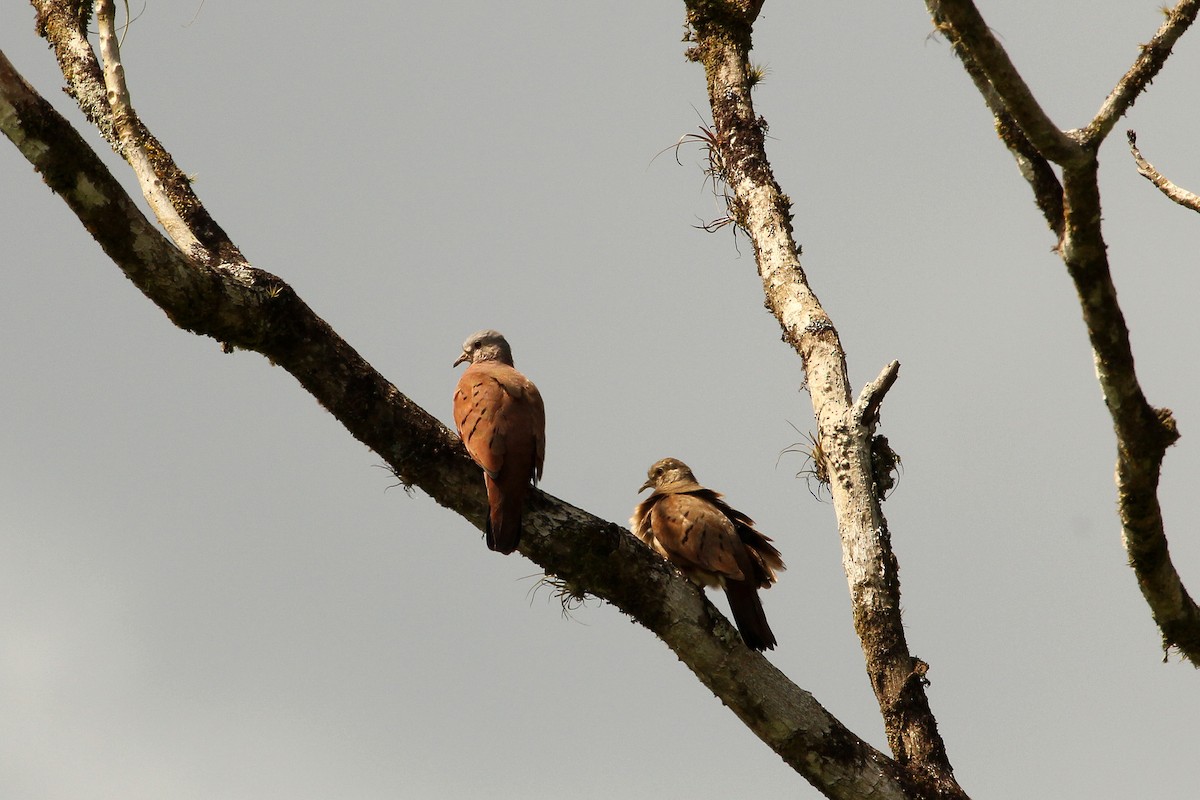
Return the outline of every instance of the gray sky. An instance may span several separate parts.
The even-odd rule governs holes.
[[[4,269],[0,471],[0,796],[15,798],[442,798],[819,796],[725,710],[654,636],[595,600],[566,620],[526,559],[490,554],[474,529],[421,494],[411,496],[280,368],[179,331],[122,276],[7,141],[0,145]],[[777,540],[790,568],[763,599],[781,646],[769,658],[861,736],[886,748],[851,622],[832,509],[796,478],[804,459],[782,452],[814,426],[798,363],[764,309],[749,243],[692,227],[721,213],[704,186],[697,149],[658,155],[706,116],[703,69],[682,59],[682,3],[356,3],[353,13],[297,13],[294,3],[148,3],[124,43],[133,103],[190,174],[209,209],[256,265],[279,275],[406,394],[448,423],[459,342],[478,327],[500,328],[548,404],[545,490],[614,521],[626,521],[649,463],[676,455]],[[974,89],[918,3],[767,4],[754,55],[770,71],[755,100],[770,125],[769,154],[794,207],[805,269],[846,344],[856,388],[896,357],[901,374],[883,409],[883,430],[904,460],[900,486],[885,506],[898,552],[910,647],[932,665],[930,698],[959,780],[974,797],[1084,798],[1194,795],[1200,675],[1177,659],[1160,664],[1159,639],[1120,546],[1111,474],[1115,449],[1071,286],[1045,227]],[[1200,397],[1195,216],[1172,205],[1136,174],[1118,131],[1101,151],[1107,242],[1148,396],[1176,412],[1184,438],[1168,455],[1161,493],[1174,557],[1194,595],[1200,591],[1200,543],[1194,535]],[[1005,1],[979,5],[1056,123],[1082,126],[1162,20],[1153,3]],[[1200,187],[1196,142],[1200,31],[1192,31],[1128,120],[1148,158],[1183,186]],[[0,5],[0,46],[31,82],[82,127],[25,2]]]

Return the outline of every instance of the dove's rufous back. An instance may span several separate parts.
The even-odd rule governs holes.
[[[630,521],[633,532],[649,546],[676,566],[684,575],[703,586],[716,586],[724,589],[737,627],[746,645],[755,650],[773,649],[777,641],[767,622],[758,593],[759,588],[769,588],[776,580],[776,572],[786,568],[771,539],[754,529],[752,520],[723,501],[721,494],[700,485],[687,465],[672,457],[655,462],[648,472],[648,479],[639,491],[652,487],[653,493],[636,507]]]
[[[454,366],[469,360],[469,365],[459,381],[453,398],[453,415],[458,433],[472,458],[483,469],[489,507],[485,528],[487,546],[492,550],[507,554],[516,549],[520,539],[523,504],[530,482],[536,483],[542,475],[545,447],[545,415],[543,401],[535,385],[514,368],[511,348],[503,336],[495,330],[481,330],[467,339]]]

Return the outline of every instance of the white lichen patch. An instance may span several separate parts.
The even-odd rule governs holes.
[[[90,209],[104,207],[108,202],[106,197],[95,185],[85,173],[78,173],[74,184],[73,195],[81,204]]]

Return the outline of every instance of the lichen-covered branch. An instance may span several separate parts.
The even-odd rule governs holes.
[[[1195,665],[1200,666],[1200,611],[1187,592],[1170,559],[1157,491],[1162,461],[1167,448],[1179,437],[1170,410],[1151,407],[1138,382],[1128,331],[1111,276],[1102,229],[1097,150],[1118,116],[1128,109],[1165,62],[1171,47],[1196,16],[1195,2],[1181,2],[1103,106],[1100,113],[1068,149],[1045,129],[1049,121],[1029,110],[1037,105],[970,0],[925,0],[936,27],[949,41],[991,108],[1009,110],[1029,144],[1037,150],[1031,157],[1057,162],[1062,166],[1061,199],[1062,226],[1057,249],[1074,283],[1092,349],[1097,377],[1114,425],[1118,453],[1116,479],[1123,540],[1140,587],[1162,634],[1165,647],[1175,647]]]
[[[353,436],[380,455],[406,486],[419,488],[481,529],[487,504],[477,469],[456,436],[384,378],[276,276],[249,266],[217,263],[181,251],[155,228],[74,129],[18,75],[0,53],[0,129],[37,170],[51,190],[59,194],[122,272],[179,327],[239,348],[257,351],[295,377]],[[910,798],[905,770],[845,728],[807,692],[796,686],[760,654],[747,649],[736,631],[695,586],[625,530],[547,494],[534,491],[527,512],[521,550],[570,594],[593,594],[613,604],[659,636],[714,694],[791,766],[834,798]]]
[[[1127,135],[1129,146],[1139,174],[1151,181],[1161,192],[1174,202],[1186,208],[1200,212],[1200,196],[1178,186],[1163,175],[1144,158],[1136,143],[1136,133],[1132,130],[1128,130]]]
[[[922,682],[911,680],[917,660],[909,652],[901,619],[898,570],[872,469],[873,414],[855,414],[842,346],[834,326],[812,290],[800,263],[791,221],[790,202],[776,182],[764,148],[765,121],[756,115],[751,98],[751,69],[748,58],[753,24],[762,3],[687,1],[687,20],[693,45],[687,57],[704,65],[714,125],[713,146],[719,148],[720,177],[728,185],[735,220],[751,239],[767,305],[778,320],[785,338],[801,356],[817,422],[820,447],[826,455],[854,616],[869,675],[881,711],[891,751],[912,782],[914,795],[961,797]],[[886,371],[874,395],[880,400],[896,371]]]

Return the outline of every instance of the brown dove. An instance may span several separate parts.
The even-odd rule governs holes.
[[[755,650],[773,649],[777,643],[766,619],[758,593],[759,588],[769,588],[776,580],[776,572],[786,568],[771,539],[754,529],[752,520],[723,501],[721,494],[700,485],[687,465],[675,458],[664,458],[648,469],[648,479],[638,492],[652,487],[653,493],[636,507],[630,521],[633,532],[649,546],[676,566],[684,575],[703,586],[716,586],[724,589],[737,627],[746,645]]]
[[[453,401],[453,415],[458,433],[472,458],[483,469],[489,509],[485,524],[486,542],[489,549],[507,554],[516,549],[520,540],[523,505],[530,482],[536,483],[542,475],[545,446],[545,416],[543,400],[536,386],[514,367],[510,345],[501,333],[493,330],[482,330],[467,338],[454,366],[466,361],[471,363],[458,382]]]

